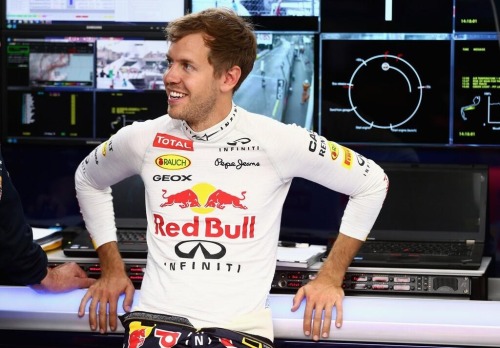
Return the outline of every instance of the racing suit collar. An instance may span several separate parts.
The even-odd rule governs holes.
[[[226,118],[217,124],[210,128],[200,132],[196,132],[192,130],[189,126],[186,121],[182,121],[183,130],[186,136],[191,139],[197,141],[214,141],[222,137],[229,132],[233,128],[238,113],[239,107],[233,103],[232,108],[230,112],[226,117]]]

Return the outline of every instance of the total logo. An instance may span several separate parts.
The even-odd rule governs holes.
[[[229,193],[223,190],[219,189],[208,183],[198,183],[191,188],[180,192],[171,193],[164,189],[162,197],[165,201],[159,206],[163,207],[175,205],[183,209],[185,208],[189,208],[196,213],[203,214],[207,214],[217,209],[224,209],[228,206],[239,209],[243,209],[246,210],[248,208],[242,202],[246,197],[246,191],[242,191],[238,195]]]

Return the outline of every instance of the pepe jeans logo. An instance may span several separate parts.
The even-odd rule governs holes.
[[[245,167],[258,167],[260,166],[260,162],[247,162],[240,159],[233,161],[226,162],[221,158],[217,158],[214,163],[216,167],[220,166],[225,168],[226,169],[235,168],[233,169],[239,170]]]
[[[175,253],[178,257],[188,259],[194,259],[195,255],[201,252],[205,259],[221,259],[226,253],[226,248],[221,244],[216,242],[200,240],[191,240],[178,243],[175,247]]]

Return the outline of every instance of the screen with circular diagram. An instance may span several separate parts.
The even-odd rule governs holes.
[[[450,135],[449,127],[450,103],[450,63],[451,45],[450,36],[446,34],[323,34],[321,40],[321,104],[320,131],[325,136],[339,142],[348,143],[418,144],[448,144]]]

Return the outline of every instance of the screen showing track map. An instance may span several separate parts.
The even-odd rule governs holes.
[[[321,42],[321,126],[321,133],[340,142],[349,143],[420,144],[445,144],[449,142],[450,72],[450,39],[448,34],[323,34]]]

